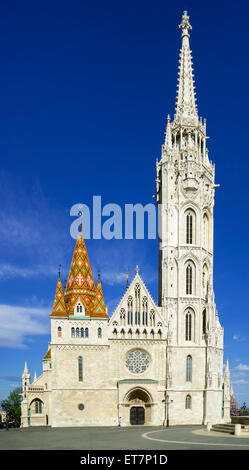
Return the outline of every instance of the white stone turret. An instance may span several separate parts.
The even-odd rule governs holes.
[[[28,372],[27,362],[25,361],[24,371],[22,375],[22,396],[21,409],[22,411],[21,426],[27,426],[28,424],[28,397],[27,399],[28,391],[28,387],[30,386],[30,382],[31,378],[29,371]]]

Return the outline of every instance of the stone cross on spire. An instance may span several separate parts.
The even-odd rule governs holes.
[[[181,22],[179,26],[182,32],[182,46],[180,53],[177,94],[175,120],[189,124],[196,124],[198,120],[197,108],[194,89],[195,89],[193,76],[192,59],[189,43],[189,32],[192,28],[189,22],[189,17],[186,11],[184,11]]]

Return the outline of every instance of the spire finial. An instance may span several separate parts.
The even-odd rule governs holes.
[[[186,9],[183,13],[182,18],[182,20],[179,26],[182,32],[182,38],[187,37],[189,38],[190,37],[189,32],[189,30],[193,29],[189,22],[189,15],[188,17],[187,12]]]
[[[98,283],[100,280],[100,267],[98,267]]]
[[[138,275],[139,271],[139,268],[137,264],[136,268],[136,272]]]
[[[82,212],[83,211],[79,210],[78,214],[78,218],[79,216],[80,218],[79,232],[82,232],[82,220],[81,215],[82,217]]]
[[[126,290],[127,290],[129,286],[128,275],[128,268],[127,266],[126,275]]]
[[[61,270],[61,264],[59,264],[58,267],[58,274],[60,280]]]

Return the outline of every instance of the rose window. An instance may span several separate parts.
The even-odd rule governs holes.
[[[149,365],[149,359],[148,355],[144,352],[139,350],[136,350],[129,353],[126,359],[126,365],[129,371],[133,373],[138,374],[142,373],[146,371]]]

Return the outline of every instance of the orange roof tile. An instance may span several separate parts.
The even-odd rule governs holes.
[[[65,301],[64,296],[63,288],[62,283],[60,277],[57,282],[57,285],[55,295],[54,303],[52,312],[50,316],[67,316]]]
[[[95,317],[108,317],[104,300],[104,298],[102,289],[102,285],[100,280],[98,280],[96,291],[95,302],[94,304],[92,316]]]
[[[96,289],[85,243],[82,233],[79,233],[75,247],[70,269],[65,291],[65,300],[68,307],[68,313],[73,314],[74,307],[79,300],[81,300],[85,307],[86,315],[91,316],[95,300]]]

